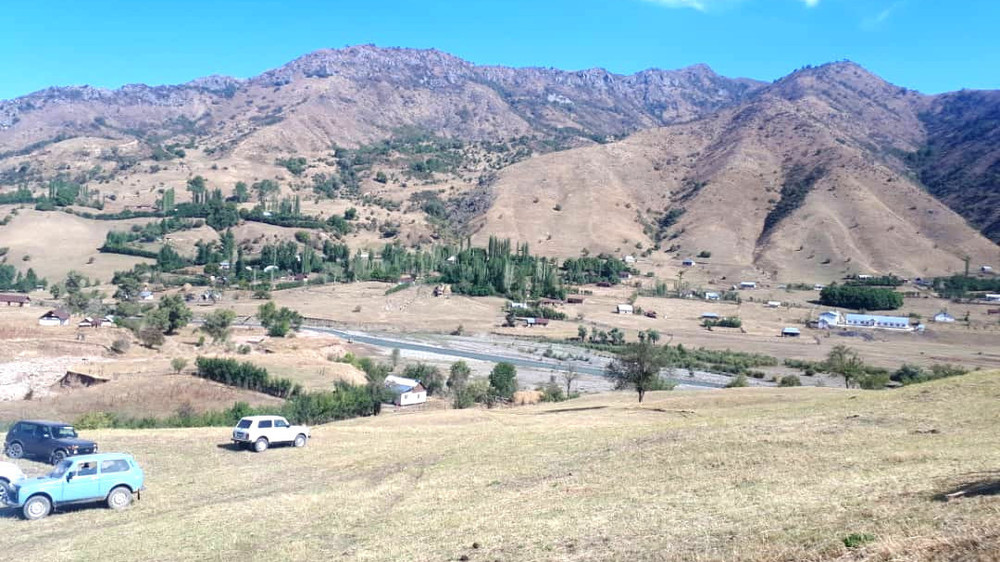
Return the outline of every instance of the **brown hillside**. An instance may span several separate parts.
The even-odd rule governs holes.
[[[890,272],[905,275],[928,275],[960,270],[964,254],[979,260],[992,260],[997,249],[948,208],[921,189],[892,159],[892,150],[914,150],[922,141],[922,129],[910,102],[917,95],[903,92],[848,63],[800,72],[758,93],[750,103],[692,123],[676,125],[640,134],[611,145],[571,150],[515,165],[504,172],[497,185],[497,202],[489,212],[482,234],[511,234],[553,254],[574,255],[582,249],[636,254],[635,243],[652,244],[642,227],[670,208],[686,210],[661,243],[661,252],[674,245],[679,258],[711,250],[714,262],[758,268],[784,280],[842,277],[843,273]]]

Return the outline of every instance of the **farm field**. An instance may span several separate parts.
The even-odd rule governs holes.
[[[102,509],[71,509],[31,524],[12,516],[0,518],[7,548],[29,559],[66,560],[313,560],[320,558],[436,560],[594,560],[623,559],[776,560],[862,559],[883,560],[992,560],[1000,547],[1000,515],[996,508],[1000,439],[997,431],[1000,372],[983,372],[884,393],[813,388],[654,393],[640,406],[632,393],[593,394],[568,403],[494,410],[452,410],[363,418],[314,428],[314,439],[303,449],[277,448],[260,455],[228,448],[228,428],[90,432],[104,451],[129,450],[147,471],[147,489],[141,501],[122,514]],[[937,498],[977,483],[992,483],[993,491],[945,502]],[[44,465],[18,461],[30,475],[46,472]],[[863,537],[853,550],[844,545],[851,534]],[[399,528],[422,530],[399,541]]]

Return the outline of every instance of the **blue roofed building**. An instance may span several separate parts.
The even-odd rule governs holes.
[[[911,330],[909,318],[866,314],[845,314],[843,325],[847,327],[875,328],[880,329]]]

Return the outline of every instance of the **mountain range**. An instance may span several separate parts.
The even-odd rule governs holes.
[[[771,83],[720,76],[704,65],[620,75],[599,69],[577,71],[479,66],[438,51],[359,46],[312,53],[248,80],[213,76],[174,86],[129,85],[113,91],[89,87],[54,87],[0,103],[0,193],[23,185],[39,193],[55,177],[71,178],[100,195],[107,212],[151,202],[166,188],[175,187],[182,201],[185,182],[197,174],[229,194],[237,181],[277,180],[283,193],[317,194],[315,187],[345,169],[337,150],[367,155],[356,175],[357,193],[333,192],[331,201],[314,200],[316,212],[331,213],[344,201],[396,201],[372,213],[372,220],[395,225],[375,237],[417,243],[442,235],[441,218],[478,241],[495,234],[531,243],[539,252],[566,256],[598,251],[641,254],[662,265],[699,254],[737,269],[756,269],[779,279],[818,279],[868,271],[918,275],[960,270],[966,257],[985,264],[996,260],[1000,238],[1000,92],[968,91],[928,96],[889,83],[846,60],[802,69]],[[414,203],[433,191],[443,200],[448,213],[435,213]],[[287,159],[301,159],[305,170],[287,168]]]

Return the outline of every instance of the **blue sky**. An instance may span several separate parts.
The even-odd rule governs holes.
[[[221,1],[217,0],[51,1],[8,2],[0,13],[0,99],[7,99],[52,85],[116,87],[129,83],[171,84],[210,74],[250,77],[315,49],[365,43],[392,46],[437,48],[477,63],[522,66],[552,66],[572,70],[597,66],[626,74],[649,67],[674,68],[704,62],[723,75],[772,80],[802,66],[849,58],[898,85],[932,93],[968,88],[1000,89],[1000,0],[636,0],[267,0]]]

